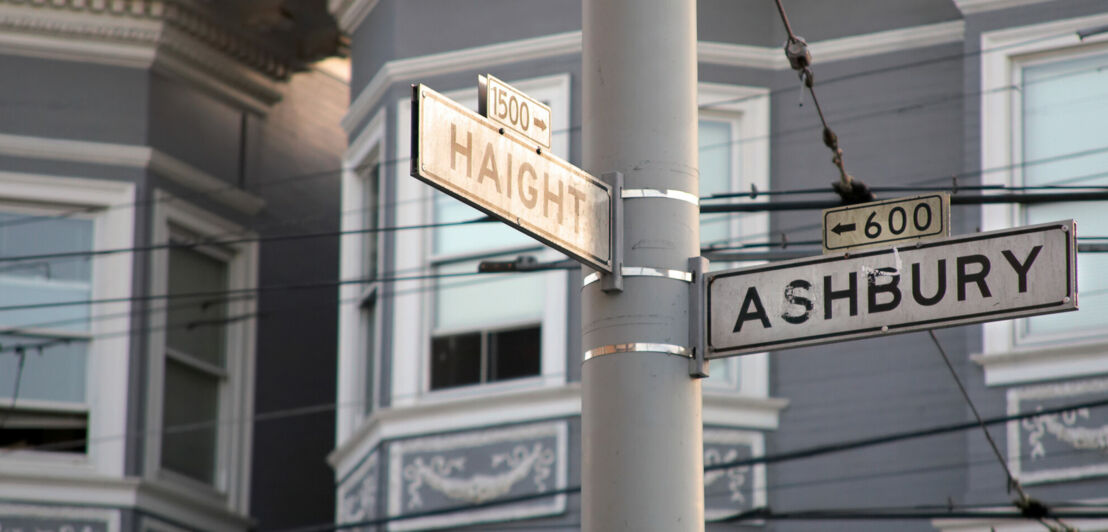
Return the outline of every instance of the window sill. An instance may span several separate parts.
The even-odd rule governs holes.
[[[60,478],[101,479],[104,478],[95,471],[87,454],[83,453],[62,453],[28,450],[13,450],[9,451],[0,451],[0,476],[9,477],[25,476],[35,478]]]
[[[790,400],[782,398],[755,397],[733,393],[723,393],[704,390],[703,395],[703,406],[702,417],[704,426],[718,426],[774,430],[778,428],[779,413],[788,406]]]
[[[984,369],[986,386],[999,386],[1076,377],[1081,377],[1108,373],[1108,340],[1015,349],[1005,352],[996,352],[971,355],[970,359]]]

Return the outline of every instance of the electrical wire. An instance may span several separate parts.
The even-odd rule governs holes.
[[[1006,477],[1008,490],[1016,489],[1019,499],[1013,503],[1024,515],[1041,523],[1050,530],[1055,530],[1053,526],[1047,524],[1037,507],[1032,517],[1031,509],[1041,504],[1029,496],[1017,479],[1012,473],[1005,459],[983,420],[976,406],[957,373],[948,355],[933,330],[928,330],[929,335],[940,354],[953,379],[975,418]],[[1059,520],[1054,519],[1063,530],[1071,530],[1069,526]],[[1050,512],[1047,508],[1043,507],[1043,511]]]
[[[11,404],[4,412],[2,417],[0,417],[0,430],[4,430],[3,429],[11,415],[15,413],[19,396],[21,382],[25,363],[26,351],[21,348],[16,351],[18,359],[18,367],[16,372],[12,395],[10,400]]]

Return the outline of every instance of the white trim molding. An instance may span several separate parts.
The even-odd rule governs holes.
[[[967,15],[1022,6],[1049,2],[1055,0],[954,0],[956,7],[961,11],[963,15]]]
[[[211,192],[208,197],[246,214],[257,214],[264,206],[264,200],[237,187],[233,184],[198,169],[161,151],[146,146],[15,135],[0,133],[0,154],[9,156],[145,169],[177,183],[186,188],[201,193]]]
[[[370,164],[380,165],[378,183],[384,183],[386,165],[380,163],[386,158],[386,110],[382,109],[375,115],[370,124],[352,141],[343,158],[340,227],[346,234],[340,238],[340,279],[360,278],[366,271],[362,263],[369,254],[364,247],[366,236],[353,233],[363,227],[367,209],[376,212],[378,226],[384,225],[383,210],[380,205],[365,205],[367,183],[364,174]],[[366,289],[366,285],[347,284],[339,288],[338,364],[336,377],[337,387],[337,404],[341,405],[336,412],[336,442],[344,442],[365,419],[366,403],[367,354],[372,354],[380,361],[375,349],[365,347],[367,325],[363,323],[362,295]],[[383,257],[383,238],[378,238],[377,258]],[[383,382],[382,375],[375,375],[377,383]]]
[[[387,90],[395,84],[466,70],[485,69],[501,65],[582,53],[581,30],[537,37],[385,62],[365,87],[355,88],[358,92],[341,123],[347,133],[351,134],[378,104]],[[815,61],[837,61],[960,41],[965,33],[962,20],[885,31],[809,43]],[[774,70],[786,70],[790,67],[781,48],[710,42],[699,42],[698,47],[698,60],[703,63]]]
[[[562,55],[578,54],[581,50],[581,31],[563,33],[490,45],[386,62],[351,103],[349,108],[341,123],[347,134],[352,133],[357,126],[377,105],[388,89],[396,83],[407,80],[413,80],[470,69],[486,69],[509,63],[522,62]]]
[[[962,41],[964,34],[964,22],[959,20],[883,31],[813,42],[809,46],[814,62],[818,63],[852,59],[882,53],[890,53]],[[781,70],[791,69],[787,59],[781,47],[766,47],[702,41],[698,45],[698,62],[727,66]]]
[[[226,29],[209,15],[180,3],[161,0],[131,0],[127,2],[100,0],[63,0],[27,2],[20,0],[0,0],[0,53],[58,60],[85,62],[134,68],[146,68],[193,83],[218,97],[249,111],[263,115],[282,98],[282,83],[292,72],[290,61],[243,35]]]

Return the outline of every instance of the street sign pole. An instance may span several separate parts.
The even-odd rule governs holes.
[[[697,128],[696,0],[583,0],[583,168],[595,176],[619,171],[623,176],[623,291],[605,290],[605,282],[590,282],[582,288],[582,346],[586,351],[582,369],[582,529],[589,532],[704,530],[703,452],[700,380],[690,377],[689,337],[690,258],[699,256]],[[664,276],[632,275],[629,271],[670,272]],[[637,194],[645,189],[669,191],[662,195]]]

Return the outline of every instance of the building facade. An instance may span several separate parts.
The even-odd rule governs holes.
[[[318,522],[330,518],[330,473],[322,459],[333,445],[337,237],[287,240],[269,237],[338,230],[338,165],[344,142],[338,124],[347,100],[346,83],[311,66],[340,48],[337,28],[322,2],[211,2],[135,0],[0,1],[0,278],[0,528],[6,531],[243,530]],[[306,500],[285,489],[291,479],[324,495]],[[332,285],[297,291],[278,287],[330,280]]]
[[[576,529],[580,525],[581,285],[588,281],[577,268],[493,276],[470,275],[482,261],[530,256],[544,262],[562,256],[499,224],[469,223],[482,215],[410,177],[412,83],[423,83],[475,110],[477,75],[493,74],[552,107],[553,154],[579,164],[581,151],[581,2],[334,0],[329,7],[351,40],[351,102],[342,124],[349,137],[341,189],[344,217],[341,248],[341,277],[376,278],[376,282],[340,288],[337,402],[337,410],[334,453],[335,523],[400,530],[435,528]],[[1108,25],[1108,5],[1082,0],[927,0],[839,2],[786,1],[792,27],[811,44],[819,99],[844,148],[848,171],[872,187],[939,187],[961,195],[1104,183],[1108,31],[1081,33]],[[717,360],[703,384],[704,464],[708,466],[973,420],[936,346],[925,332]],[[780,47],[787,37],[773,2],[701,0],[698,4],[700,195],[704,204],[837,199],[828,185],[839,177],[821,140],[818,117]],[[1010,501],[1005,474],[979,430],[958,430],[803,458],[709,470],[705,475],[705,518],[716,522],[766,506],[778,512],[830,509],[1003,506]],[[940,330],[936,333],[978,410],[994,417],[1093,401],[1108,396],[1106,336],[1100,309],[1100,254],[1080,254],[1080,312]],[[1045,502],[1103,503],[1108,409],[1085,408],[991,426],[1007,466],[1030,494]],[[717,269],[788,255],[819,254],[819,212],[769,211],[701,217],[702,249]],[[1082,235],[1104,236],[1098,203],[955,205],[951,218],[953,235],[1075,217]],[[739,520],[709,526],[800,530],[836,527],[853,530],[1037,530],[1039,522],[947,518],[937,512],[914,519],[837,521]],[[1075,520],[1080,529],[1108,529],[1108,521]],[[730,191],[749,195],[723,200],[706,197]]]

